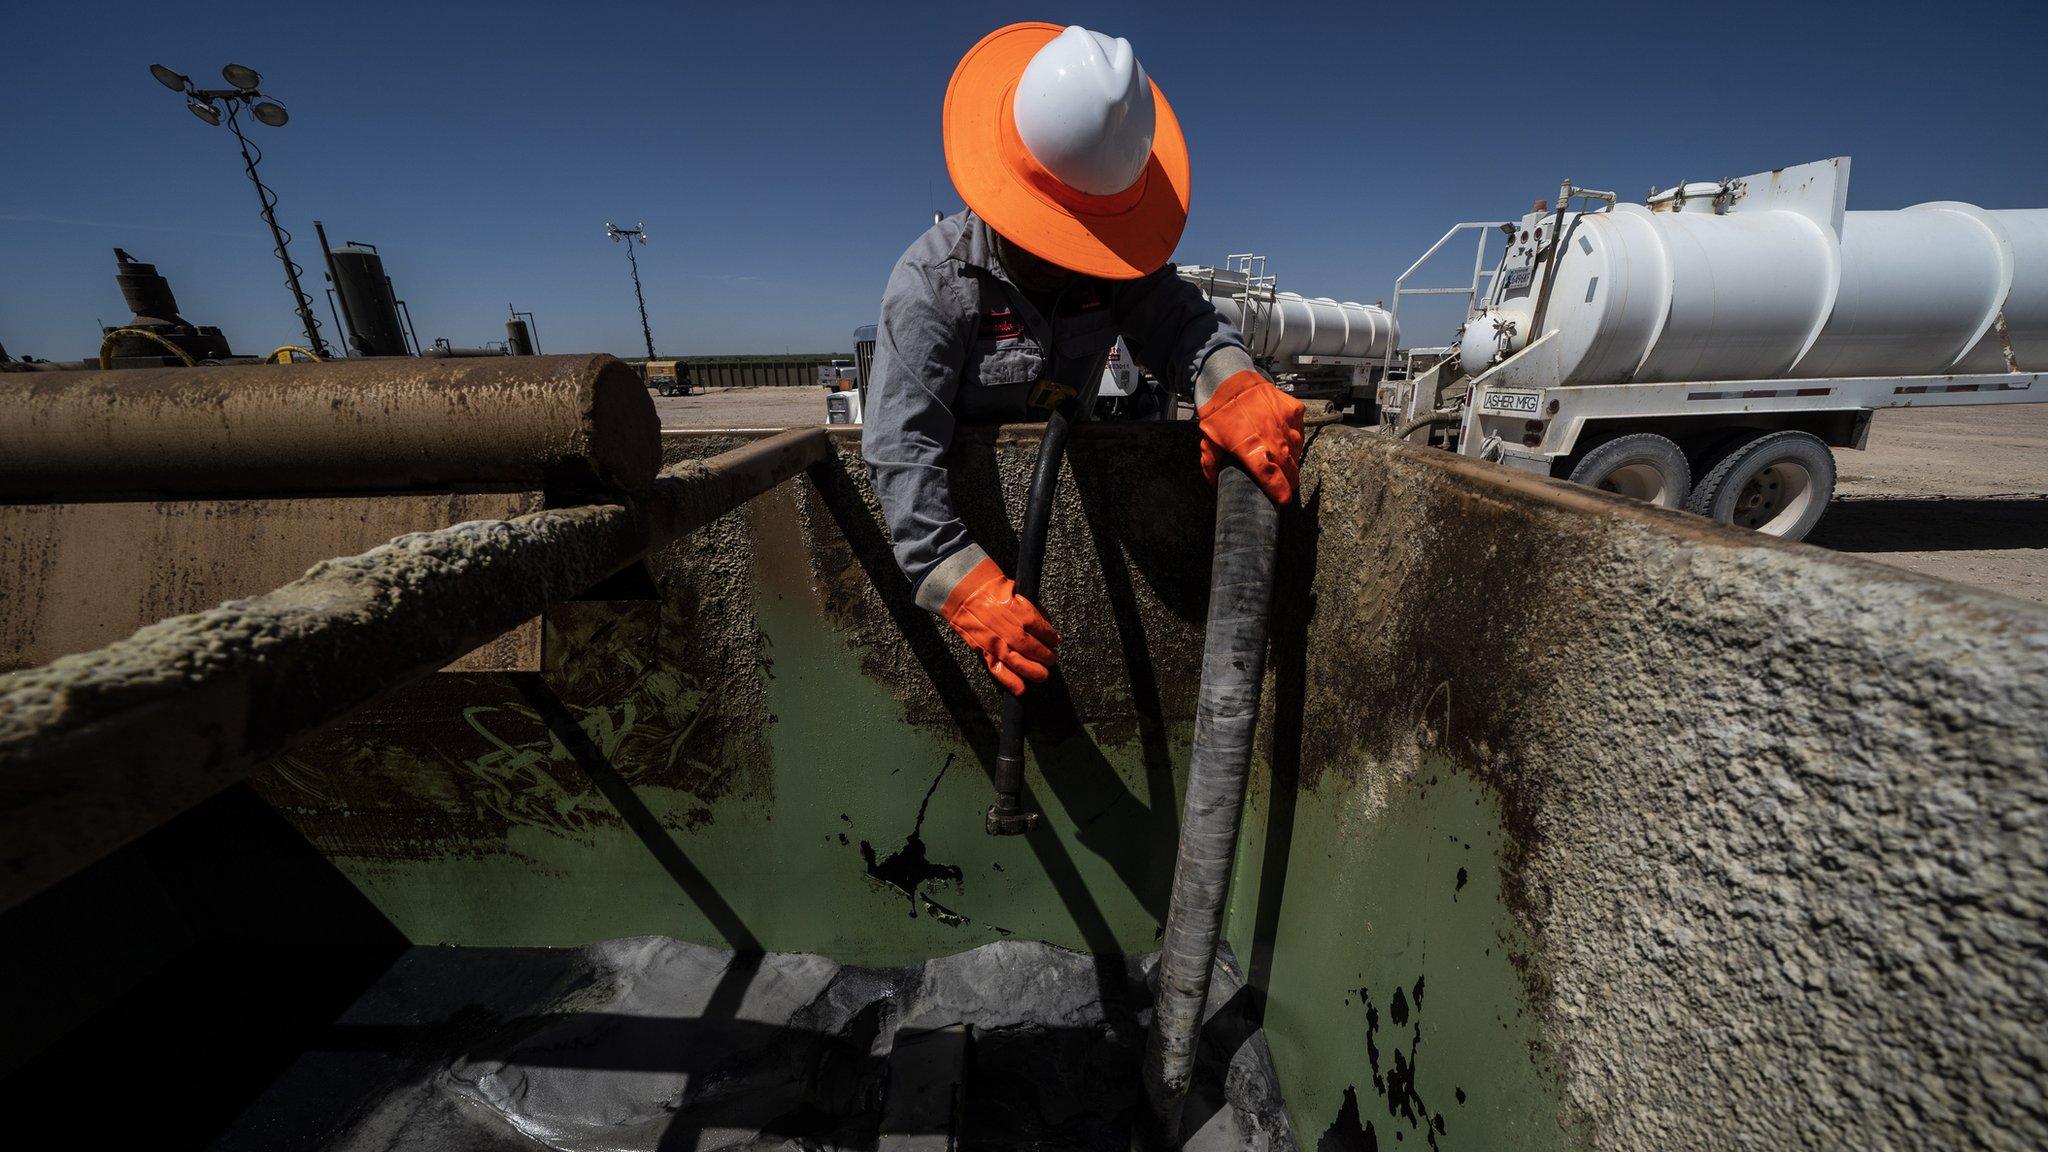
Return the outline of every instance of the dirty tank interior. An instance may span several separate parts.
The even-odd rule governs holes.
[[[1065,637],[1059,677],[1031,705],[1029,801],[1045,818],[1027,838],[983,834],[999,698],[976,660],[921,608],[893,563],[854,438],[836,437],[827,458],[541,615],[534,644],[506,643],[397,687],[178,817],[0,915],[11,1027],[0,1049],[14,1116],[83,1116],[115,1097],[170,1145],[284,1148],[1114,1147],[1127,1145],[1148,964],[1163,924],[1195,709],[1214,505],[1188,426],[1084,427],[1074,435],[1053,521],[1043,598]],[[1727,530],[1328,425],[1312,430],[1299,506],[1284,513],[1257,753],[1191,1111],[1194,1146],[1334,1149],[1898,1145],[1935,1131],[1988,1147],[2027,1147],[2045,1140],[2042,935],[2048,614],[2038,607]],[[1036,436],[1016,428],[967,433],[953,455],[960,512],[999,561],[1014,547]],[[666,463],[711,458],[746,437],[668,434]],[[153,506],[204,523],[228,503],[194,495]],[[435,494],[416,529],[443,525],[460,492]]]

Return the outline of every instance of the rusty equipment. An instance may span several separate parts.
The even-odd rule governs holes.
[[[127,323],[104,329],[99,364],[103,368],[142,368],[191,364],[229,359],[234,353],[218,327],[194,325],[179,315],[179,305],[168,281],[151,263],[139,261],[119,247],[113,249],[117,262],[116,279],[132,315]]]
[[[184,391],[165,384],[148,394],[156,405],[183,405],[181,429],[204,431],[194,412],[231,410],[251,425],[240,438],[213,428],[215,449],[240,448],[265,462],[213,469],[210,480],[238,486],[275,473],[278,452],[297,444],[328,469],[329,480],[365,484],[406,480],[405,417],[425,417],[456,462],[442,478],[520,480],[563,467],[582,480],[612,482],[589,503],[408,535],[358,556],[330,560],[273,592],[155,624],[104,648],[0,677],[0,909],[13,905],[198,803],[359,705],[431,671],[628,565],[652,547],[703,525],[830,455],[823,428],[799,429],[657,475],[658,431],[650,403],[631,368],[609,358],[555,357],[496,364],[396,362],[180,373],[198,383]],[[90,406],[123,407],[102,379],[88,390],[54,389],[66,434],[37,440],[4,416],[0,444],[36,446],[43,473],[12,466],[8,485],[49,488],[56,478],[80,482],[88,428],[112,437],[136,434]],[[297,375],[297,384],[261,393],[268,406],[232,406],[227,399],[243,382]],[[160,458],[122,481],[177,479]],[[366,449],[354,468],[321,434]],[[542,455],[545,469],[511,455],[507,446]],[[320,405],[332,402],[337,416],[318,420]]]
[[[141,495],[280,495],[466,487],[545,489],[552,493],[602,491],[645,492],[660,465],[659,431],[651,401],[632,367],[606,356],[355,362],[8,376],[0,389],[0,500],[77,499]]]

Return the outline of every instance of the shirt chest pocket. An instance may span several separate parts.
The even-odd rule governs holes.
[[[1064,320],[1059,325],[1055,338],[1062,363],[1087,364],[1104,355],[1117,339],[1119,331],[1107,309],[1102,309]]]
[[[1031,342],[1021,340],[978,351],[978,359],[968,376],[969,381],[987,387],[1010,387],[1032,383],[1040,378],[1045,368],[1045,358],[1039,348]]]

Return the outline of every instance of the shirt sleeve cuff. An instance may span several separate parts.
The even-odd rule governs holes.
[[[1196,377],[1195,386],[1195,403],[1198,408],[1209,400],[1221,383],[1240,372],[1257,367],[1251,357],[1243,348],[1233,345],[1226,345],[1217,348],[1206,357]]]
[[[947,601],[958,582],[970,571],[989,557],[979,545],[970,544],[941,560],[929,570],[917,590],[915,596],[916,603],[930,612],[938,613]]]

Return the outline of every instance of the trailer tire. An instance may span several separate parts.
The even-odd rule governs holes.
[[[1762,434],[1726,454],[1703,478],[1688,501],[1686,509],[1723,523],[1794,541],[1803,539],[1820,521],[1832,497],[1837,477],[1836,463],[1827,444],[1809,433],[1789,430]]]
[[[1685,454],[1672,439],[1653,433],[1629,433],[1604,442],[1585,452],[1567,476],[1571,482],[1615,493],[1666,508],[1683,508],[1691,490],[1691,470]]]

